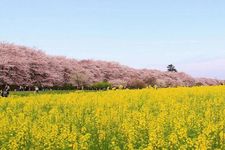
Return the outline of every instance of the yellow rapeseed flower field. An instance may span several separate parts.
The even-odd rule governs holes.
[[[109,91],[87,92],[75,92],[60,94],[41,94],[26,96],[12,96],[8,98],[0,98],[0,149],[8,150],[25,149],[66,149],[83,150],[87,149],[96,150],[104,150],[111,149],[116,150],[125,149],[129,150],[136,149],[146,150],[157,149],[225,149],[225,86],[215,86],[213,87],[198,87],[188,88],[184,87],[161,89],[156,90],[152,88],[140,90],[123,90]]]

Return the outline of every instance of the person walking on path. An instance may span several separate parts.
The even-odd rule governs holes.
[[[35,86],[35,93],[39,93],[39,89],[38,86]]]
[[[2,91],[1,96],[4,97],[8,97],[9,95],[10,88],[9,85],[6,85]]]

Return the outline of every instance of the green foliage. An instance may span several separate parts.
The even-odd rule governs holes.
[[[54,90],[75,90],[76,88],[71,84],[65,84],[62,86],[55,86],[50,89]]]
[[[34,93],[34,91],[14,91],[10,92],[10,95],[8,96],[13,97],[19,97],[17,96],[21,97],[32,96],[37,95],[52,94],[65,94],[70,93],[75,91],[73,90],[44,90],[46,91],[41,91],[37,94],[38,93]]]
[[[112,84],[106,81],[102,81],[104,82],[99,82],[95,83],[92,85],[92,89],[99,90],[105,90],[109,88],[111,89],[112,85]]]

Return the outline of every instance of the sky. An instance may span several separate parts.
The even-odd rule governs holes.
[[[225,79],[225,0],[47,0],[0,0],[0,41],[33,47],[40,49],[51,55],[61,55],[77,59],[89,59],[113,61],[136,68],[144,68],[166,70],[167,64],[174,64],[178,71],[183,71],[195,77],[208,77],[220,79]]]

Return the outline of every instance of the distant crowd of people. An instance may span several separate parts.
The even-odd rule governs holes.
[[[0,93],[2,97],[8,97],[9,95],[10,90],[10,86],[6,84],[3,88]],[[31,91],[31,88],[20,86],[19,87],[19,88],[14,91]],[[34,90],[35,93],[39,93],[39,87],[37,86],[35,86],[33,90]]]
[[[34,88],[33,89],[29,87],[25,86],[26,87],[20,86],[19,87],[19,88],[15,90],[18,91],[32,91],[33,90],[38,93],[39,91],[39,87],[38,86],[34,86]]]

